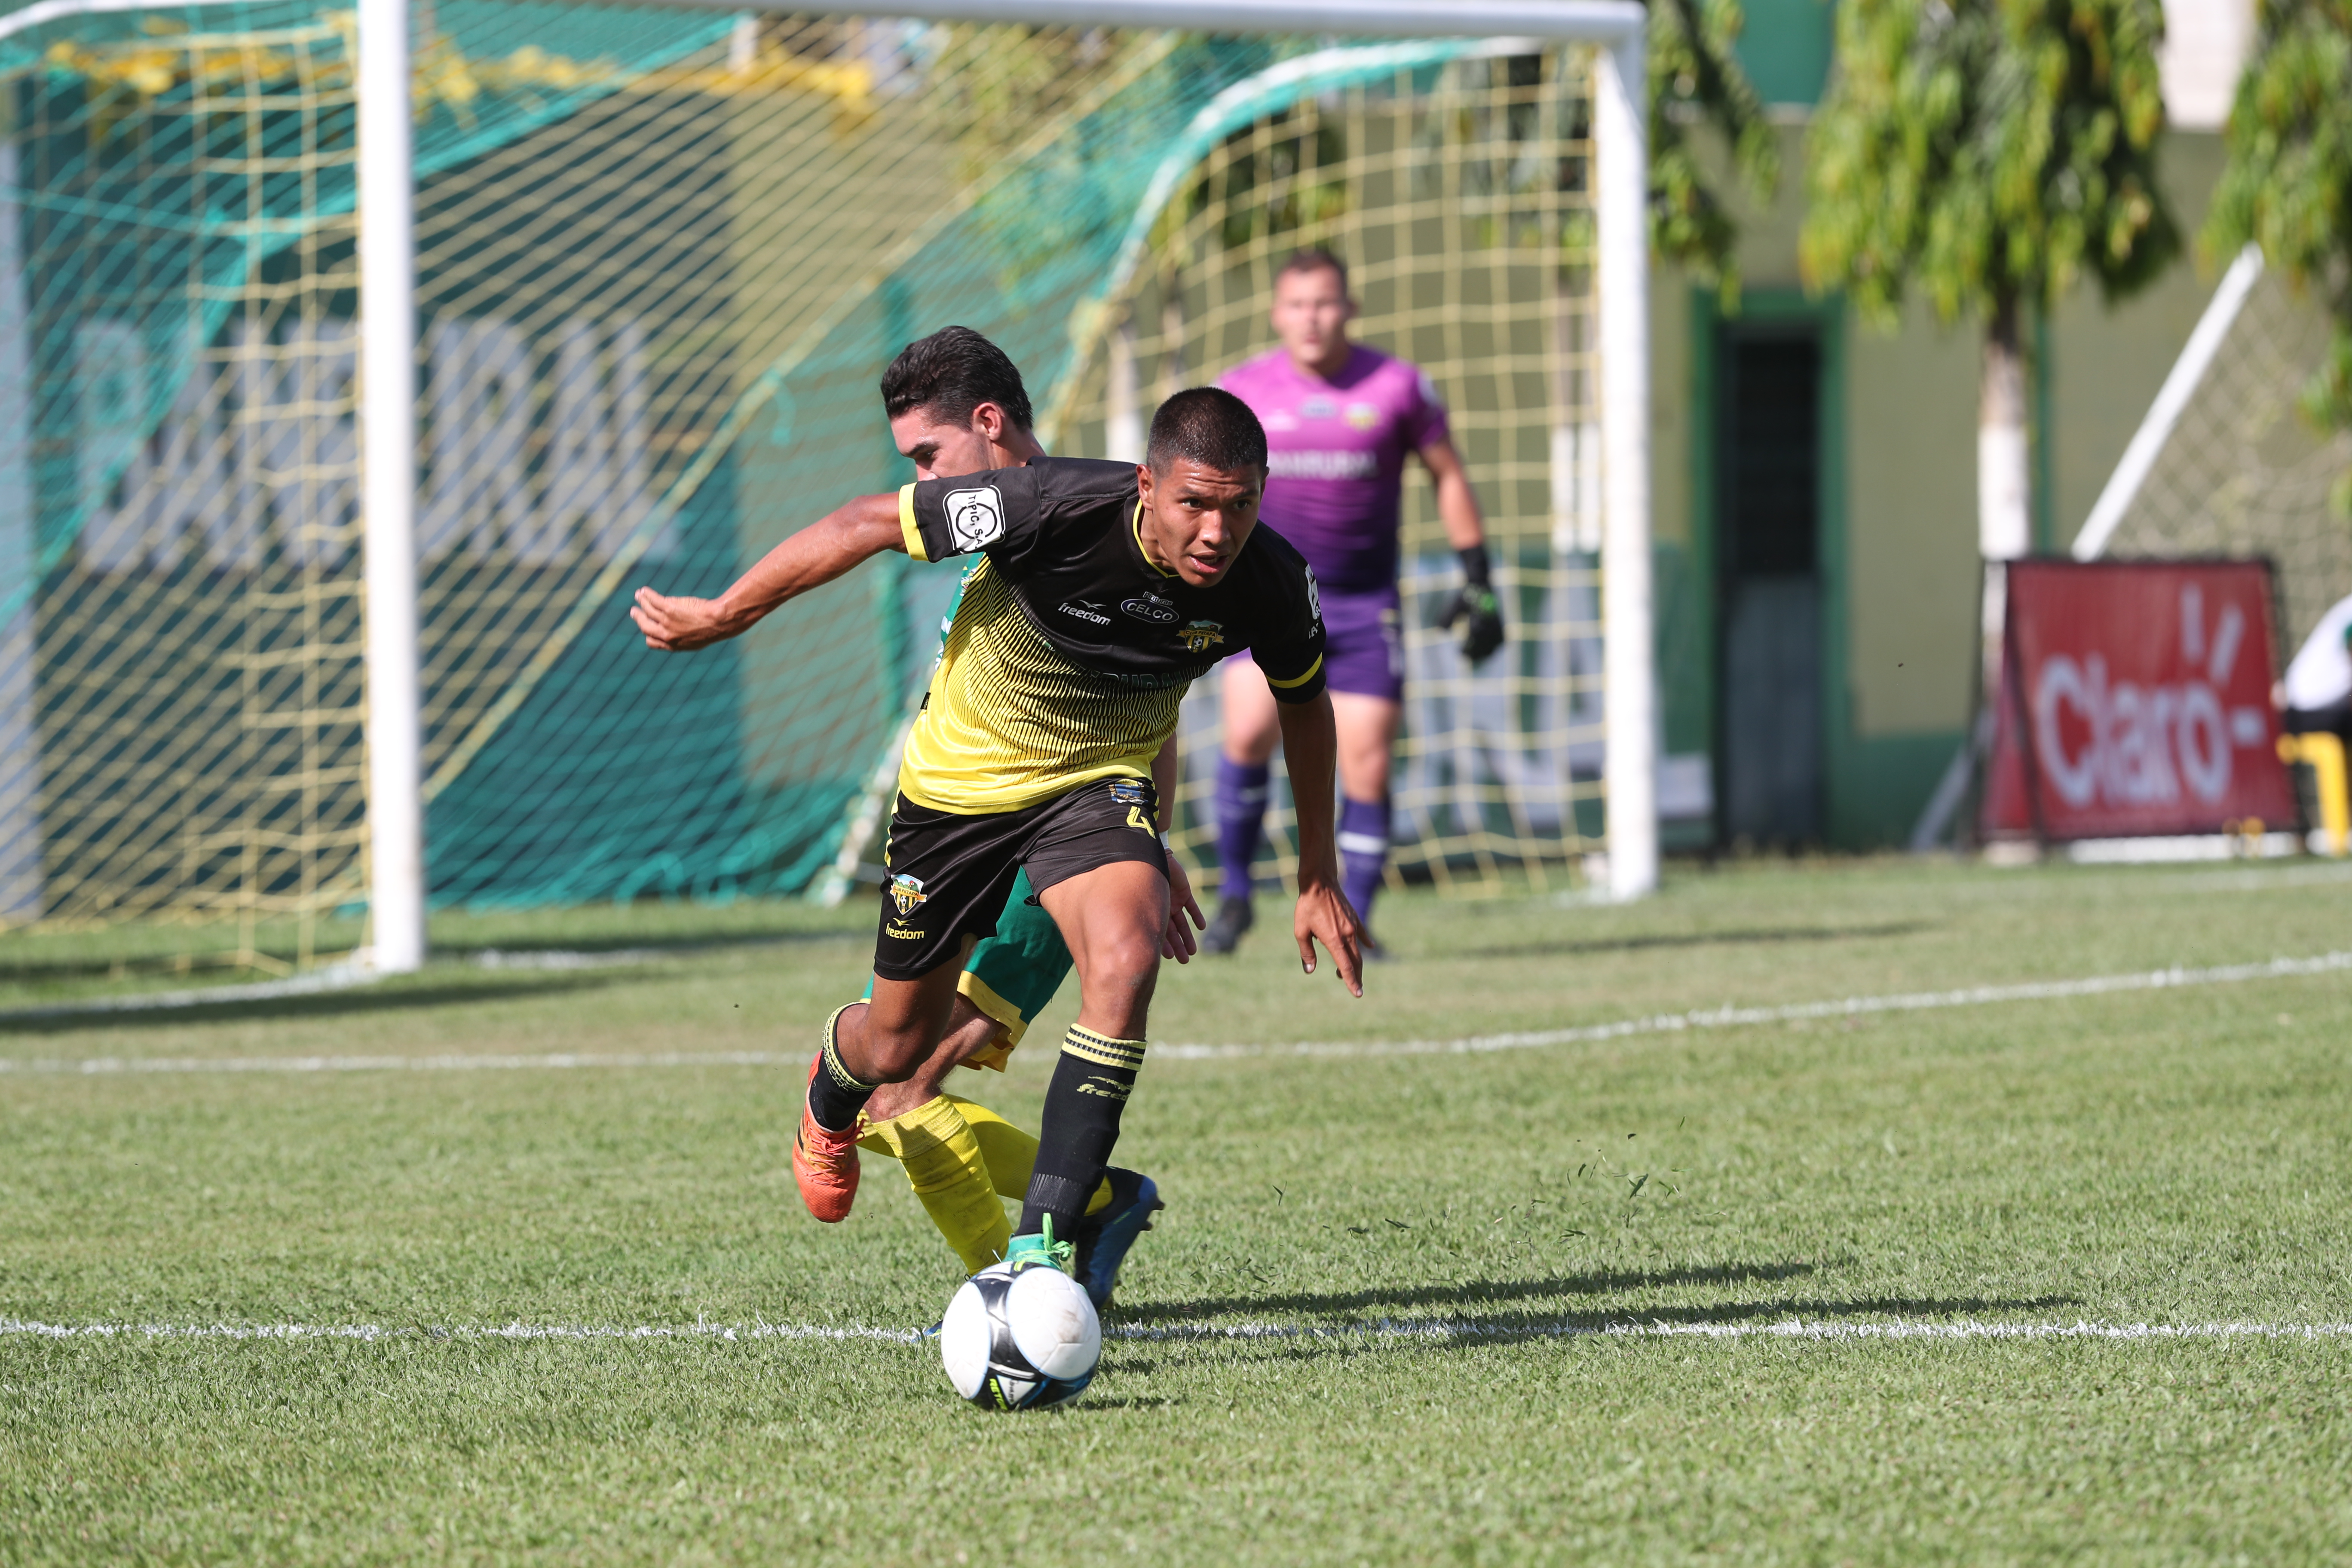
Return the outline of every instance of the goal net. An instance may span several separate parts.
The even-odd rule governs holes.
[[[2321,434],[2298,412],[2298,396],[2326,353],[2331,328],[2321,302],[2273,271],[2223,280],[2214,310],[2206,318],[2219,332],[2207,358],[2185,359],[2175,399],[2160,400],[2153,418],[2168,418],[2135,488],[2114,498],[2074,548],[2078,556],[2187,558],[2201,556],[2264,557],[2274,563],[2288,658],[2330,605],[2352,591],[2352,522],[2332,510],[2330,491],[2352,468],[2352,433]]]
[[[952,573],[889,557],[782,610],[751,637],[687,658],[646,653],[625,616],[635,586],[714,594],[778,538],[845,499],[910,478],[886,438],[874,383],[901,343],[953,321],[989,332],[1023,365],[1056,452],[1103,456],[1160,389],[1206,377],[1261,344],[1267,272],[1293,245],[1330,242],[1356,262],[1367,340],[1422,362],[1441,385],[1493,528],[1515,645],[1473,673],[1418,614],[1452,578],[1423,500],[1415,500],[1406,554],[1413,686],[1399,795],[1405,867],[1454,881],[1558,871],[1601,827],[1590,49],[1470,38],[1366,41],[473,0],[415,5],[420,620],[429,895],[440,906],[797,893],[831,864],[927,670]],[[9,119],[0,126],[0,920],[233,921],[234,937],[202,939],[247,963],[295,962],[358,942],[369,892],[358,462],[353,25],[350,12],[269,0],[58,16],[0,36]],[[1195,752],[1213,717],[1203,700],[1186,720]]]

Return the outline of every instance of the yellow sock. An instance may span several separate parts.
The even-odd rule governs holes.
[[[859,1146],[901,1161],[913,1188],[935,1225],[962,1261],[967,1272],[974,1272],[1003,1258],[1012,1233],[1007,1216],[993,1187],[977,1139],[956,1100],[940,1095],[894,1119],[867,1125]]]
[[[984,1106],[952,1096],[942,1096],[960,1110],[976,1138],[994,1191],[1002,1197],[1024,1200],[1039,1146],[1038,1140]],[[1111,1202],[1112,1191],[1108,1178],[1104,1179],[1089,1201],[1088,1215],[1098,1213]]]

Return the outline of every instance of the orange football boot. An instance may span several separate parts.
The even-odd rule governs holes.
[[[856,1126],[838,1133],[825,1129],[814,1121],[804,1094],[800,1129],[793,1151],[792,1163],[798,1189],[809,1212],[818,1220],[831,1225],[845,1220],[852,1209],[861,1173]],[[822,1051],[811,1067],[810,1080],[823,1066]]]

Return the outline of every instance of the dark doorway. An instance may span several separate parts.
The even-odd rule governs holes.
[[[1822,593],[1819,565],[1822,348],[1819,332],[1810,324],[1725,324],[1718,355],[1717,532],[1720,647],[1717,766],[1720,835],[1726,841],[1783,847],[1819,842],[1823,821],[1822,675]]]

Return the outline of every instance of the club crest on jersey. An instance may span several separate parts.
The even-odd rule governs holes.
[[[1370,403],[1357,402],[1347,405],[1345,418],[1349,426],[1360,431],[1369,431],[1376,427],[1380,422],[1380,412],[1377,406]]]
[[[976,551],[1002,538],[1004,531],[1003,510],[999,491],[993,486],[949,491],[942,504],[955,546],[959,552]]]
[[[1159,625],[1173,625],[1180,617],[1180,613],[1173,604],[1148,589],[1139,595],[1122,602],[1120,607],[1126,613],[1137,618]]]
[[[1224,642],[1221,623],[1208,620],[1194,620],[1178,630],[1176,636],[1188,651],[1198,653]]]
[[[901,917],[909,915],[927,900],[928,896],[919,879],[908,874],[901,873],[893,877],[890,888],[890,894]]]

